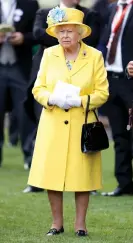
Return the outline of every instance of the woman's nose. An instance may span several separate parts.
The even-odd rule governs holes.
[[[64,33],[64,37],[68,37],[68,32],[66,30]]]

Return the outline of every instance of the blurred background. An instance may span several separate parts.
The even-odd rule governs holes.
[[[55,5],[59,4],[59,0],[50,0],[45,2],[44,0],[38,0],[39,3],[41,7],[49,8],[50,7],[57,6]],[[81,0],[80,5],[81,3],[81,7],[82,6],[89,8],[93,6],[96,2],[98,0]],[[115,0],[109,0],[109,2],[115,2]]]

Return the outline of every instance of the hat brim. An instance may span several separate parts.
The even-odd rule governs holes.
[[[53,37],[57,38],[56,31],[57,30],[55,30],[57,26],[68,25],[70,25],[71,24],[80,26],[82,29],[83,30],[81,34],[81,39],[83,39],[89,36],[90,34],[91,36],[91,32],[92,32],[90,27],[84,24],[77,22],[60,22],[62,23],[58,23],[51,26],[46,29],[46,33]]]

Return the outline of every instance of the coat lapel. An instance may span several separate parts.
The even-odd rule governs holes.
[[[109,25],[112,25],[112,22],[116,13],[117,9],[117,4],[115,3],[113,7],[112,5],[112,11],[110,17]]]
[[[24,9],[23,5],[24,5],[22,1],[20,0],[15,1],[17,2],[14,16],[14,25],[17,30],[21,24],[22,20],[23,22]]]
[[[109,21],[109,23],[107,25],[107,32],[105,34],[107,37],[107,43],[110,36],[112,24],[114,17],[117,11],[117,4],[115,4],[117,3],[113,4],[110,16]]]
[[[72,76],[74,75],[83,69],[85,65],[86,66],[88,63],[88,54],[89,56],[88,49],[87,50],[86,45],[82,42],[81,41],[81,46],[79,54],[72,68],[71,73],[70,75]]]
[[[54,47],[53,46],[53,50],[52,54],[58,58],[57,61],[58,65],[60,68],[60,69],[62,72],[64,76],[69,76],[69,71],[66,65],[66,63],[63,49],[61,45],[59,45]]]

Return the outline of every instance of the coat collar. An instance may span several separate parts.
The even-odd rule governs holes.
[[[64,66],[65,69],[70,76],[72,76],[76,74],[78,72],[86,65],[87,65],[88,61],[89,54],[88,51],[88,46],[82,42],[81,43],[81,47],[77,58],[74,64],[73,63],[73,67],[71,71],[69,71],[66,65],[66,62],[63,49],[61,45],[59,45],[55,47],[53,47],[53,51],[52,54],[57,57],[59,57],[59,58],[61,62]]]

